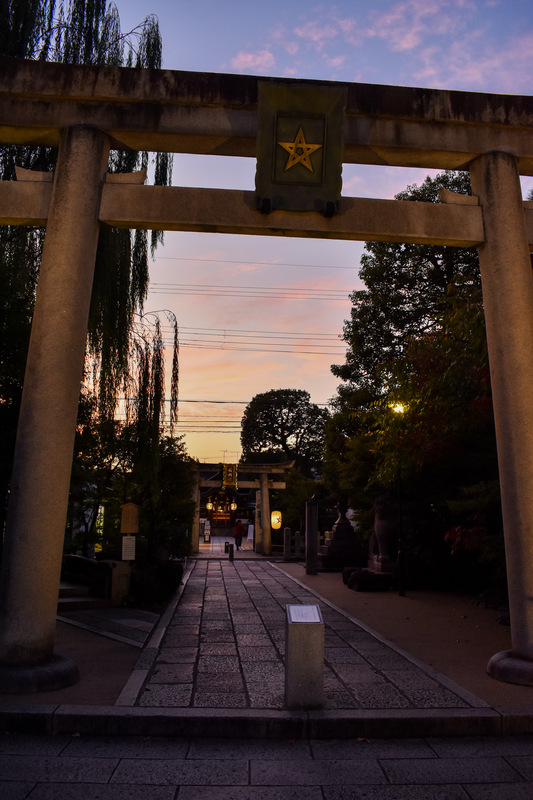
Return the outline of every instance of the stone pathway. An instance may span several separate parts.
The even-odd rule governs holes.
[[[266,740],[169,737],[40,736],[15,734],[0,734],[0,796],[8,800],[179,800],[528,800],[533,797],[533,736],[521,736],[490,738],[361,739],[321,741],[312,739]]]
[[[533,738],[529,736],[385,740],[354,739],[343,741],[296,740],[192,739],[185,737],[111,736],[38,736],[0,733],[0,796],[9,800],[177,800],[365,800],[530,800],[533,795]]]
[[[325,625],[325,710],[344,709],[481,709],[487,707],[485,703],[388,643],[321,599],[270,563],[263,560],[195,560],[181,598],[156,648],[148,647],[138,666],[147,673],[132,704],[145,707],[236,709],[284,709],[284,660],[286,604],[319,604]]]

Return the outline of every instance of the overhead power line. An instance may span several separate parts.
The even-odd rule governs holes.
[[[205,263],[236,264],[243,264],[255,266],[282,267],[310,268],[319,269],[355,270],[357,267],[351,266],[331,265],[299,264],[280,262],[267,262],[251,261],[246,259],[238,260],[208,259],[166,256],[156,256],[154,260],[165,260],[186,262]]]
[[[225,297],[243,297],[263,299],[313,300],[317,301],[342,302],[348,301],[351,290],[316,289],[297,289],[286,287],[265,287],[198,284],[152,283],[149,290],[153,294],[160,294],[191,295]]]
[[[294,332],[245,329],[213,328],[199,328],[184,326],[180,326],[180,331],[201,332],[207,335],[217,335],[221,333],[231,335],[238,337],[267,338],[289,338],[291,337],[301,339],[305,338],[311,341],[319,339],[335,340],[339,340],[339,333]]]
[[[219,328],[180,326],[180,346],[199,349],[210,349],[264,353],[280,353],[296,355],[323,355],[338,358],[345,352],[346,346],[338,333],[325,332],[317,333],[308,331],[302,332],[271,331],[265,330]],[[162,325],[163,334],[173,335],[172,328]],[[172,342],[170,337],[163,342],[170,346]]]
[[[181,403],[198,403],[221,404],[230,404],[249,405],[250,400],[243,401],[233,400],[223,400],[201,399],[188,399],[180,398],[179,401]]]

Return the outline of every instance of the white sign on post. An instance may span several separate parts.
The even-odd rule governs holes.
[[[136,536],[122,536],[122,561],[131,561],[135,560],[135,554]]]
[[[320,608],[316,605],[287,605],[286,608],[287,609],[288,621],[292,623],[322,623],[323,621],[321,615]]]

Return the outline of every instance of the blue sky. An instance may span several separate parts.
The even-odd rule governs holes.
[[[330,374],[330,364],[343,362],[342,324],[350,313],[349,293],[359,287],[357,271],[363,245],[359,243],[168,232],[151,268],[151,290],[146,310],[169,309],[176,315],[180,329],[181,398],[180,413],[189,453],[202,460],[234,462],[240,455],[239,424],[244,406],[255,394],[277,388],[307,389],[315,403],[326,403],[334,394],[338,381]],[[533,83],[533,3],[529,0],[384,0],[326,3],[247,0],[117,0],[123,31],[130,30],[151,12],[158,17],[163,39],[163,67],[169,69],[279,76],[513,94],[530,94]],[[255,163],[250,159],[229,159],[218,157],[176,156],[173,184],[254,190]],[[427,171],[348,165],[343,169],[343,195],[390,198],[410,184],[423,181]],[[533,188],[533,178],[523,179],[524,193]]]

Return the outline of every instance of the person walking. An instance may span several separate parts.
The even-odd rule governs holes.
[[[242,540],[244,532],[244,527],[241,521],[242,520],[238,520],[236,524],[234,533],[233,535],[235,540],[236,550],[240,550],[242,546]]]

